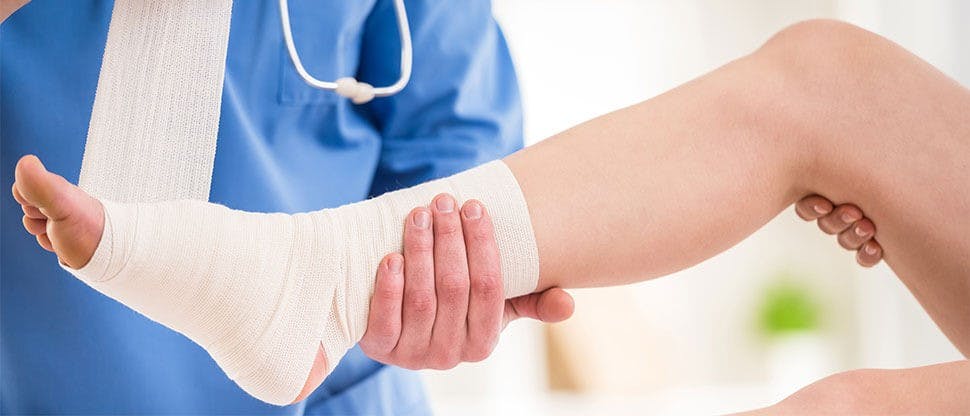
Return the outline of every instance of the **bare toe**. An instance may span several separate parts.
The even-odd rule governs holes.
[[[46,233],[42,234],[36,235],[36,239],[39,245],[46,250],[51,252],[55,252],[53,245],[51,241]]]
[[[23,218],[23,222],[24,226],[28,233],[35,236],[46,233],[47,219],[34,219],[29,217],[25,215]]]
[[[29,205],[29,204],[19,191],[17,182],[15,181],[12,187],[11,191],[14,198],[17,202],[23,206]]]
[[[48,171],[37,157],[32,155],[28,155],[21,158],[16,167],[15,174],[16,178],[15,199],[18,194],[25,201],[22,205],[36,206],[44,215],[51,219],[59,220],[71,214],[71,207],[62,201],[71,194],[73,186],[61,177]]]
[[[47,171],[39,159],[31,155],[20,158],[15,171],[16,181],[13,190],[14,197],[22,204],[25,215],[24,226],[32,234],[37,235],[38,243],[46,249],[54,251],[63,263],[74,268],[83,267],[92,256],[100,240],[103,228],[103,209],[98,201],[58,175]]]
[[[33,219],[47,219],[39,209],[33,206],[29,205],[21,205],[23,211],[26,216]]]

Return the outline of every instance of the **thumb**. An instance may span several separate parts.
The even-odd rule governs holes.
[[[574,300],[569,293],[560,288],[551,288],[542,292],[534,293],[506,300],[503,327],[510,322],[520,318],[529,318],[548,323],[559,322],[569,318],[574,313]]]

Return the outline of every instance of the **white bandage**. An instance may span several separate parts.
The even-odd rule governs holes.
[[[318,348],[322,344],[328,360],[328,374],[365,332],[376,267],[386,254],[401,251],[405,217],[414,207],[426,205],[437,193],[452,193],[460,203],[471,198],[482,201],[493,219],[507,298],[527,294],[536,288],[539,271],[538,252],[525,200],[512,173],[502,161],[496,161],[457,175],[340,208],[295,215],[247,213],[200,201],[123,204],[104,201],[105,227],[99,246],[86,267],[71,272],[96,289],[199,343],[210,353],[223,370],[247,392],[264,401],[281,405],[291,403],[305,384]]]
[[[404,218],[413,207],[426,204],[439,192],[450,192],[460,200],[480,198],[494,219],[507,297],[529,293],[537,286],[538,255],[525,202],[513,175],[502,162],[494,162],[463,174],[346,207],[298,215],[244,213],[204,202],[208,198],[216,145],[232,0],[115,0],[79,181],[82,189],[103,200],[106,227],[94,256],[83,269],[70,271],[92,287],[200,343],[235,382],[255,397],[279,405],[291,403],[305,383],[319,345],[323,345],[331,372],[345,352],[363,336],[377,265],[385,254],[401,250]],[[369,84],[344,82],[342,91],[358,101],[373,98]]]
[[[122,202],[139,202],[187,199],[208,200],[219,122],[232,0],[116,0],[114,4],[87,139],[79,182],[80,187],[96,197]]]

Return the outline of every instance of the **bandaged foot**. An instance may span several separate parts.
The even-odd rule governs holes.
[[[532,293],[538,283],[538,254],[525,202],[515,178],[502,161],[493,162],[461,174],[344,207],[296,215],[248,213],[205,202],[191,201],[127,204],[99,201],[59,176],[46,171],[38,159],[28,155],[17,166],[14,194],[25,210],[25,226],[44,248],[55,252],[65,268],[93,288],[202,345],[232,380],[253,396],[272,404],[287,405],[314,388],[331,370],[365,332],[369,303],[379,262],[387,253],[401,251],[404,222],[413,207],[427,204],[437,193],[451,193],[459,201],[480,199],[493,218],[500,253],[506,298]]]

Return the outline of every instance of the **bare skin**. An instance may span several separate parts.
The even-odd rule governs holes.
[[[480,204],[478,216],[468,215],[471,204],[444,213],[437,200],[455,201],[443,194],[432,203],[432,208],[416,208],[412,214],[426,213],[438,226],[433,229],[419,229],[409,220],[404,251],[412,265],[404,269],[405,258],[396,252],[387,256],[379,265],[366,333],[359,343],[363,351],[377,361],[409,369],[451,369],[461,362],[476,362],[485,359],[495,347],[501,330],[514,319],[527,318],[548,322],[560,322],[572,315],[574,305],[571,296],[561,289],[555,288],[507,300],[500,295],[503,291],[500,270],[498,251],[487,211]],[[60,176],[47,171],[35,156],[25,156],[18,164],[12,193],[24,211],[24,226],[42,248],[56,253],[61,262],[71,267],[84,267],[97,245],[103,228],[103,217],[100,203]],[[435,308],[427,308],[427,302],[414,298],[414,293],[435,285],[436,278],[456,275],[465,281],[464,292],[459,294],[440,293],[434,300]],[[302,401],[321,384],[326,374],[327,360],[321,348],[318,353],[305,385],[296,401]],[[461,258],[452,258],[455,253],[461,253]],[[391,267],[396,261],[400,267]],[[424,249],[433,245],[435,250]]]
[[[540,288],[616,285],[652,278],[688,267],[735,244],[805,194],[820,194],[838,203],[852,198],[879,226],[879,244],[887,250],[886,260],[965,356],[970,350],[970,240],[956,230],[970,229],[970,196],[964,191],[970,180],[970,120],[970,93],[928,65],[882,38],[848,25],[831,22],[807,22],[785,30],[758,51],[661,96],[583,124],[506,159],[528,201],[540,253]],[[71,251],[50,232],[49,226],[71,220],[54,206],[67,197],[46,196],[28,176],[19,191],[49,217],[48,234],[52,249]],[[938,178],[931,186],[919,179]]]
[[[505,301],[495,294],[502,292],[502,279],[489,278],[500,275],[499,255],[487,211],[474,201],[468,201],[457,213],[454,199],[447,195],[439,195],[426,207],[417,207],[412,215],[423,213],[434,220],[431,230],[412,226],[414,221],[406,221],[404,255],[419,267],[404,267],[405,257],[398,253],[390,253],[378,267],[374,295],[371,304],[367,330],[359,344],[367,356],[380,362],[410,369],[450,369],[462,362],[478,362],[488,357],[497,342],[499,333],[510,321],[524,317],[546,322],[557,322],[570,317],[574,307],[572,299],[564,290],[557,288]],[[796,214],[808,221],[818,220],[819,227],[828,234],[838,234],[840,245],[849,250],[856,251],[859,264],[868,267],[880,262],[881,252],[875,238],[875,228],[858,207],[848,204],[835,206],[825,198],[815,195],[804,198],[796,203]],[[437,294],[432,309],[417,295],[432,288]],[[457,277],[458,282],[443,282]],[[313,378],[307,383],[312,388]]]
[[[410,369],[451,369],[461,362],[476,362],[487,358],[497,343],[499,332],[514,319],[527,318],[548,322],[559,322],[571,316],[574,306],[572,298],[562,289],[556,288],[508,300],[502,300],[502,280],[493,278],[500,275],[499,255],[487,209],[476,201],[467,201],[459,211],[443,212],[438,203],[443,200],[454,205],[453,197],[440,194],[429,206],[414,209],[405,224],[404,254],[390,253],[379,264],[367,329],[360,343],[362,350],[374,360]],[[24,226],[43,248],[56,253],[63,263],[73,268],[84,267],[97,245],[103,228],[102,209],[100,203],[60,176],[47,171],[35,156],[26,156],[18,163],[13,195],[24,211]],[[809,196],[796,203],[796,213],[805,220],[818,220],[820,229],[830,234],[851,232],[854,227],[871,223],[856,206],[848,204],[836,206],[820,196]],[[432,309],[414,295],[434,285],[441,275],[468,276],[466,291],[456,297],[440,293]],[[320,349],[306,383],[296,401],[304,400],[324,380],[327,367],[326,355]],[[878,263],[882,252],[866,253],[860,249],[863,243],[876,245],[874,228],[867,228],[856,244],[843,246],[848,250],[859,250],[859,263],[866,266]],[[430,215],[435,225],[431,230],[415,227],[413,217],[420,214]],[[406,258],[411,260],[411,267],[404,268]],[[448,258],[460,253],[460,258]]]
[[[488,357],[497,342],[499,333],[512,319],[527,318],[548,322],[559,322],[571,316],[574,306],[572,299],[563,289],[555,288],[508,300],[501,299],[502,280],[493,278],[500,275],[499,255],[487,209],[476,201],[467,201],[459,211],[442,212],[437,202],[444,200],[455,203],[450,195],[439,195],[429,206],[415,208],[405,222],[404,254],[390,253],[379,264],[366,332],[360,342],[362,350],[375,360],[409,369],[449,369],[461,362],[478,362]],[[47,171],[35,156],[26,156],[18,163],[13,195],[24,211],[24,226],[43,248],[56,254],[63,263],[73,268],[84,267],[97,245],[103,228],[102,209],[100,203],[60,176]],[[809,196],[796,203],[796,213],[805,220],[818,220],[820,229],[830,234],[845,233],[868,221],[857,207],[850,204],[836,206],[820,196]],[[428,308],[425,300],[416,298],[415,294],[435,285],[435,280],[443,275],[469,276],[466,292],[458,296],[439,295],[434,301],[436,308]],[[326,355],[319,350],[306,383],[296,401],[304,400],[324,380],[327,367]],[[861,265],[875,265],[880,260],[881,250],[873,254],[859,250],[858,257]],[[414,226],[414,215],[429,215],[436,226],[429,230]],[[858,250],[863,243],[876,244],[874,227],[857,246],[844,246],[851,250]],[[411,267],[404,267],[406,258],[411,260]],[[460,258],[451,258],[457,252]]]
[[[805,221],[816,221],[820,229],[824,232],[831,235],[837,235],[837,241],[844,249],[856,251],[856,262],[864,267],[871,267],[879,263],[882,258],[882,249],[875,237],[876,227],[870,219],[865,217],[861,209],[852,204],[845,204],[833,206],[832,202],[823,197],[816,195],[812,195],[799,200],[795,205],[795,210],[797,215]]]
[[[886,260],[963,355],[970,356],[970,240],[961,231],[970,227],[970,92],[924,62],[883,38],[842,23],[815,20],[786,29],[755,53],[652,100],[597,118],[506,159],[526,195],[539,245],[542,268],[540,287],[604,286],[652,278],[684,268],[728,248],[773,217],[803,194],[819,194],[839,203],[850,199],[865,209],[872,221],[863,221],[847,207],[823,217],[819,228],[838,235],[841,245],[862,248],[860,258],[886,250]],[[970,372],[965,360],[921,369],[901,370],[865,370],[821,381],[818,390],[834,393],[783,402],[788,411],[811,411],[807,404],[838,406],[840,391],[855,385],[856,403],[868,413],[968,413],[970,405],[964,397]],[[952,382],[914,386],[906,379],[917,375],[925,381],[939,377]],[[873,229],[872,220],[879,224],[879,243],[859,241]],[[805,219],[813,216],[800,208]]]
[[[11,15],[20,8],[28,3],[31,0],[0,0],[0,24],[4,21]]]
[[[908,415],[919,414],[952,415],[966,414],[970,409],[965,393],[970,391],[970,361],[964,360],[915,368],[890,370],[874,369],[855,370],[829,376],[801,389],[777,404],[766,408],[744,413],[748,415],[878,415],[893,414]]]
[[[376,360],[411,369],[451,369],[461,362],[476,362],[485,359],[494,348],[500,331],[512,320],[525,317],[547,322],[558,322],[569,317],[573,310],[573,300],[563,289],[555,288],[505,301],[501,295],[503,291],[498,247],[495,241],[491,221],[486,208],[472,201],[460,207],[450,195],[439,195],[426,207],[418,207],[410,213],[409,220],[420,214],[428,217],[430,227],[423,228],[415,225],[415,221],[405,221],[404,254],[391,253],[383,259],[378,269],[366,332],[360,344],[365,353]],[[424,293],[436,293],[430,304],[420,297]]]
[[[425,263],[434,263],[432,270],[406,269],[402,274],[382,264],[378,271],[375,297],[372,302],[367,331],[359,345],[369,357],[386,364],[412,369],[449,369],[461,362],[475,362],[486,358],[494,347],[500,331],[513,319],[527,318],[556,323],[572,315],[573,303],[568,293],[556,288],[510,300],[494,299],[476,296],[467,288],[463,296],[451,296],[439,293],[440,300],[432,311],[423,310],[419,300],[407,295],[415,291],[404,291],[405,282],[412,282],[411,287],[436,281],[435,271],[458,267],[465,263],[464,259],[441,258],[427,251]],[[875,230],[866,219],[853,223],[840,220],[830,221],[842,209],[850,210],[861,218],[861,210],[848,205],[835,207],[829,200],[816,196],[805,198],[796,205],[798,215],[807,220],[819,220],[819,225],[826,233],[839,234],[839,243],[847,249],[857,251],[858,264],[869,267],[879,262],[882,254],[874,237]],[[25,206],[24,224],[46,249],[53,251],[53,246],[46,232],[46,218],[36,208]],[[299,398],[307,396],[323,377],[325,358],[321,353],[317,360],[318,365]],[[30,0],[1,0],[0,6],[1,23]],[[470,288],[481,287],[480,276],[467,275],[467,283]],[[469,240],[468,246],[469,260],[475,250],[473,244],[487,244]],[[493,258],[481,261],[498,268],[497,252]],[[435,246],[447,246],[455,241],[434,240]],[[421,334],[418,340],[398,342],[413,337],[413,333]],[[455,333],[466,333],[465,338],[456,340]],[[396,258],[390,262],[403,262],[403,258]],[[430,326],[433,330],[415,331]],[[415,245],[428,244],[414,241]]]
[[[542,270],[540,288],[614,285],[649,279],[689,267],[732,246],[806,194],[822,195],[837,203],[852,200],[879,228],[879,246],[885,249],[885,259],[963,354],[970,356],[970,240],[960,230],[970,230],[970,117],[970,92],[929,65],[881,37],[849,25],[828,21],[809,21],[784,30],[756,52],[653,99],[586,122],[505,159],[526,195],[538,243]]]

